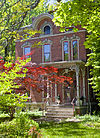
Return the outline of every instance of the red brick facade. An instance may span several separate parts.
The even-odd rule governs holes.
[[[62,33],[59,31],[60,27],[55,26],[52,20],[53,17],[51,15],[47,14],[42,14],[35,18],[34,18],[31,28],[33,28],[33,30],[37,29],[37,30],[41,29],[43,33],[44,30],[43,30],[45,26],[49,26],[51,31],[50,34],[46,35],[42,34],[36,34],[35,37],[31,38],[24,42],[17,41],[16,44],[16,58],[21,56],[24,55],[24,47],[28,46],[31,48],[31,52],[33,50],[35,51],[33,55],[31,57],[32,62],[35,63],[45,66],[53,66],[59,68],[59,74],[64,75],[68,75],[72,77],[74,81],[73,85],[68,89],[69,88],[65,88],[61,85],[59,85],[55,88],[53,85],[52,88],[49,88],[49,94],[51,98],[51,102],[55,104],[56,98],[59,94],[60,96],[60,102],[63,103],[67,103],[67,102],[71,103],[72,99],[77,96],[78,102],[77,104],[80,104],[80,97],[84,96],[84,102],[85,104],[87,100],[88,102],[88,89],[87,74],[87,70],[85,66],[85,63],[87,59],[87,55],[84,43],[86,36],[86,30],[82,29],[79,25],[78,27],[79,31],[78,32],[74,32],[71,30]],[[42,102],[44,101],[45,93],[44,95],[45,92],[42,93],[38,93],[31,90],[31,97],[33,102]],[[43,45],[45,44],[50,44],[50,61],[44,63],[44,56]],[[63,44],[64,42],[68,42],[68,60],[66,61],[64,61],[64,51]],[[77,42],[77,60],[73,60],[73,41],[76,40]],[[40,48],[33,48],[30,46],[34,45],[35,42],[39,42],[40,41],[42,42],[42,46],[41,44]]]

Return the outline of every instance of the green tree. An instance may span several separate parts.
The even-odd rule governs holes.
[[[0,50],[3,50],[1,54],[0,52],[0,56],[2,53],[5,58],[10,55],[13,56],[14,54],[15,41],[17,32],[23,25],[25,21],[25,19],[30,11],[33,9],[35,9],[40,1],[41,0],[12,0],[14,1],[10,0],[1,0],[0,3]]]
[[[35,9],[31,9],[28,13],[24,21],[24,22],[23,26],[28,25],[32,23],[32,18],[38,16],[39,14],[48,12],[48,3],[47,5],[48,0],[40,0],[40,2],[39,3]]]
[[[18,60],[17,63],[7,62],[5,64],[3,60],[0,60],[0,108],[2,111],[6,111],[10,114],[11,120],[13,117],[15,107],[22,107],[24,106],[23,102],[27,100],[24,99],[28,97],[24,95],[19,94],[21,93],[16,94],[15,91],[15,89],[19,88],[21,85],[20,83],[20,86],[16,80],[16,78],[20,80],[20,78],[25,77],[26,75],[27,69],[25,68],[23,68],[29,60],[29,59],[25,60]]]
[[[53,9],[53,5],[50,5],[49,7],[49,2],[53,0],[12,0],[1,0],[0,3],[0,52],[1,50],[0,55],[6,58],[7,57],[11,56],[15,56],[15,42],[17,35],[17,34],[21,27],[28,25],[32,23],[32,17],[36,17],[38,15],[42,13],[48,12],[48,11]],[[57,2],[56,0],[54,1]]]
[[[86,48],[88,48],[92,51],[91,52],[89,55],[89,57],[87,63],[88,66],[92,66],[92,69],[90,70],[90,74],[94,77],[90,78],[90,82],[94,90],[98,92],[98,96],[100,96],[100,1],[98,0],[69,0],[65,3],[63,3],[61,2],[59,6],[58,6],[54,16],[54,23],[55,21],[56,25],[61,26],[63,32],[65,26],[69,26],[76,25],[74,26],[80,25],[87,30],[88,34],[86,40],[84,44],[85,44]],[[76,31],[77,31],[77,29],[73,29]],[[100,102],[100,98],[98,98],[99,100]]]

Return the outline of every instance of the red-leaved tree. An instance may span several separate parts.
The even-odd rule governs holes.
[[[0,85],[3,85],[3,87],[1,87],[0,94],[2,100],[0,102],[0,106],[2,107],[6,106],[7,107],[11,107],[15,108],[15,106],[19,106],[19,103],[21,103],[21,98],[24,99],[26,98],[20,96],[27,91],[30,91],[30,87],[34,89],[36,90],[34,91],[41,92],[43,89],[45,85],[46,87],[47,83],[63,83],[66,81],[70,84],[72,84],[72,78],[64,76],[58,76],[58,69],[53,67],[42,67],[31,62],[27,59],[27,55],[28,56],[34,53],[35,52],[32,52],[20,58],[16,62],[12,63],[13,62],[7,62],[5,63],[1,56],[0,65],[0,77],[1,77],[0,81]],[[5,86],[2,84],[6,84],[7,82],[7,87],[3,88]],[[19,89],[21,89],[21,93],[19,93]],[[3,97],[4,95],[5,97],[4,99]],[[44,79],[45,78],[47,79]],[[5,99],[5,102],[4,100]],[[16,103],[18,104],[15,104]]]
[[[26,76],[27,77],[23,77],[19,79],[20,78],[16,78],[18,84],[21,84],[22,87],[19,88],[22,89],[25,94],[26,91],[30,91],[30,87],[34,90],[38,92],[40,92],[45,88],[43,87],[47,86],[47,82],[49,84],[57,83],[56,84],[62,83],[66,85],[67,86],[73,83],[72,79],[71,77],[61,76],[58,75],[58,68],[53,67],[51,66],[52,67],[49,66],[43,67],[31,62],[29,62],[22,68],[26,68],[27,69]],[[33,50],[32,52],[27,54],[28,55],[25,55],[22,57],[21,58],[22,61],[24,58],[24,61],[27,57],[28,56],[33,54],[34,52]],[[21,71],[20,73],[22,73]],[[67,82],[69,83],[66,83]]]

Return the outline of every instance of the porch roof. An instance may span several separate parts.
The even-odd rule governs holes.
[[[54,62],[40,63],[41,66],[52,66],[58,68],[70,68],[68,67],[79,65],[83,67],[84,65],[85,67],[85,62],[81,60],[73,60],[71,61],[62,61]]]

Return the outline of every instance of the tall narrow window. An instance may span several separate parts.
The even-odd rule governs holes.
[[[44,33],[45,35],[50,34],[50,26],[45,26],[44,29]]]
[[[50,60],[50,44],[45,44],[44,47],[44,62],[49,62]]]
[[[64,44],[64,48],[63,46],[64,52],[64,59],[65,61],[68,60],[68,41],[65,41]]]
[[[77,40],[73,40],[72,44],[73,46],[73,60],[77,60],[78,58],[78,49]]]
[[[30,47],[24,47],[24,55],[26,55],[30,53]],[[28,59],[30,56],[27,56]]]

